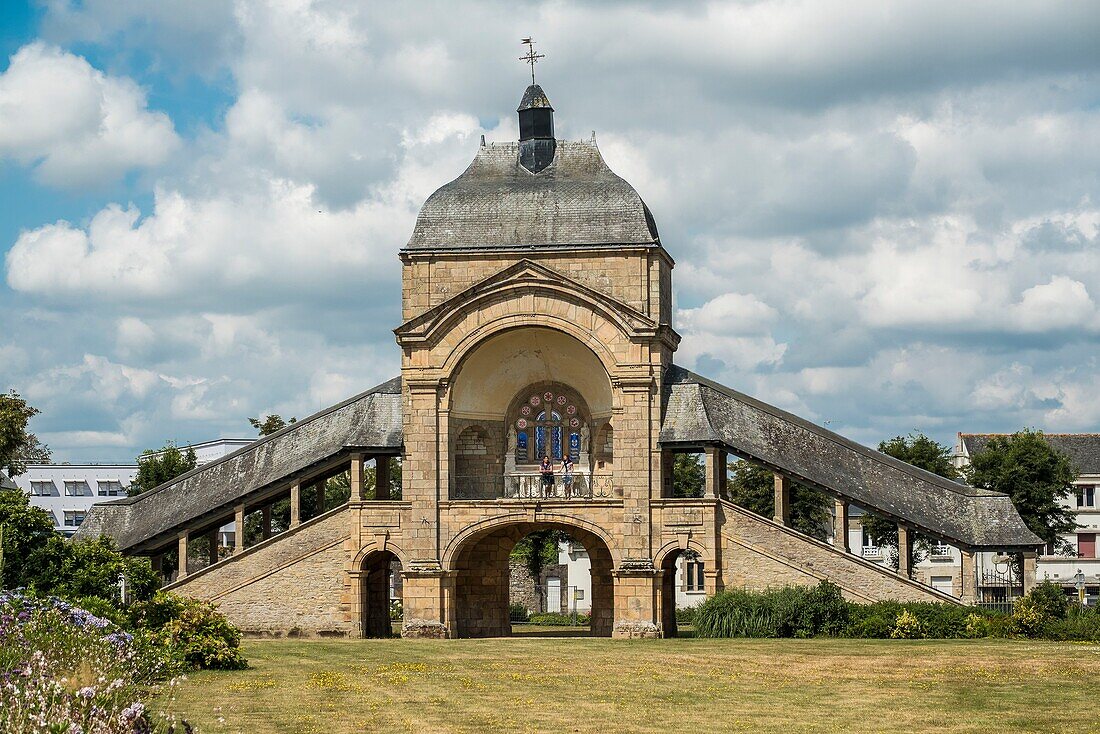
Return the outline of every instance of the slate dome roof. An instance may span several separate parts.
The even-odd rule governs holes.
[[[553,161],[537,174],[529,171],[519,163],[520,144],[515,142],[483,145],[468,168],[459,177],[435,191],[423,205],[406,251],[439,250],[468,250],[555,247],[603,247],[615,245],[659,245],[659,236],[651,213],[633,187],[609,169],[594,141],[557,141]]]

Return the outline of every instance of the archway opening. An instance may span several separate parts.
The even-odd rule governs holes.
[[[691,548],[668,553],[662,563],[662,629],[665,637],[678,637],[678,610],[696,606],[705,599],[705,564],[701,556]]]
[[[362,562],[360,578],[361,592],[361,608],[362,636],[366,638],[382,638],[394,636],[393,623],[400,620],[402,595],[401,572],[401,563],[395,554],[389,551],[375,551],[366,556]]]
[[[596,534],[580,528],[559,523],[522,522],[496,528],[467,540],[455,557],[455,629],[457,637],[502,637],[517,634],[611,636],[614,619],[613,604],[612,556],[605,542]]]

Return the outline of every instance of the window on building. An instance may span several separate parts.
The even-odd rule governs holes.
[[[1077,487],[1077,507],[1082,508],[1086,507],[1090,508],[1095,507],[1095,485],[1085,485]]]
[[[1085,558],[1096,558],[1096,533],[1080,533],[1077,535],[1078,545],[1078,556]]]
[[[561,461],[566,454],[575,462],[579,462],[582,445],[585,419],[576,394],[550,391],[525,393],[523,402],[516,406],[510,420],[516,431],[515,458],[518,463],[538,463],[544,455],[556,462]]]
[[[54,485],[52,481],[32,481],[30,484],[30,494],[33,496],[51,496],[54,491]]]
[[[77,481],[65,481],[64,484],[66,496],[84,496],[87,492],[87,483],[82,480]]]
[[[123,494],[121,483],[116,480],[108,480],[104,481],[98,481],[98,496],[117,496]]]
[[[83,522],[85,518],[85,511],[81,510],[66,510],[64,513],[64,525],[67,527],[79,527]]]
[[[704,562],[700,560],[694,560],[685,562],[685,591],[705,591],[704,570]]]

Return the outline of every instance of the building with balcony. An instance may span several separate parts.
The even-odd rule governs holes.
[[[476,637],[510,635],[510,554],[530,533],[560,529],[588,558],[592,634],[644,638],[676,634],[675,609],[680,592],[709,595],[725,587],[754,588],[832,580],[852,599],[955,600],[912,577],[911,538],[918,532],[961,548],[964,561],[987,549],[1019,554],[1031,575],[1038,543],[1004,495],[971,488],[917,469],[674,364],[680,338],[673,326],[673,259],[659,235],[655,218],[635,189],[607,167],[594,138],[569,142],[554,136],[554,111],[541,87],[531,84],[518,107],[520,141],[479,145],[467,170],[426,199],[401,257],[403,322],[394,330],[401,357],[401,375],[148,492],[95,507],[79,533],[111,535],[126,553],[148,555],[161,568],[170,549],[184,561],[168,588],[214,602],[249,633],[388,636],[394,568],[400,568],[404,635],[411,637]],[[847,538],[850,504],[897,521],[902,550],[899,572],[861,558],[842,543],[822,543],[790,527],[790,487],[794,481],[817,488],[835,498],[840,538]],[[728,502],[725,462],[731,453],[775,474],[775,515],[763,518]],[[236,521],[235,554],[195,570],[187,565],[189,543]],[[671,472],[677,452],[705,453],[706,487],[701,497],[675,497]],[[350,500],[332,503],[323,491],[326,477],[349,475]],[[243,527],[254,512],[266,519],[264,537],[246,546]],[[270,522],[277,508],[287,508],[289,523],[281,533]]]

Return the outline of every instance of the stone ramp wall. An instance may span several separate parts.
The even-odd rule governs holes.
[[[345,505],[244,551],[165,587],[181,594],[215,603],[227,617],[249,635],[353,636],[359,634],[352,621],[354,594],[346,569],[350,557],[349,510]]]
[[[745,588],[759,590],[794,585],[814,585],[825,579],[837,584],[849,600],[864,603],[882,600],[941,602],[959,602],[955,598],[913,581],[900,577],[890,570],[867,561],[729,503],[722,501],[721,548],[724,586],[728,588]]]

